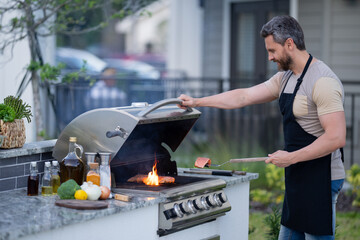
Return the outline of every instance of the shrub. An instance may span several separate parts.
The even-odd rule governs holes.
[[[360,166],[356,164],[355,164],[349,169],[351,170],[347,170],[347,181],[352,185],[353,189],[352,188],[352,193],[356,195],[355,199],[353,200],[352,205],[356,207],[360,207]]]
[[[272,207],[272,213],[271,213],[265,217],[264,221],[266,226],[268,226],[270,229],[266,232],[267,238],[267,239],[272,240],[277,240],[279,236],[280,229],[281,223],[280,224],[281,218],[280,206],[276,205]]]
[[[272,164],[268,164],[265,168],[265,185],[260,187],[260,189],[257,189],[251,190],[251,195],[250,195],[252,200],[255,201],[259,202],[267,206],[271,203],[275,203],[278,204],[282,202],[284,198],[285,183],[284,182],[284,169],[282,168],[276,167],[276,166]]]

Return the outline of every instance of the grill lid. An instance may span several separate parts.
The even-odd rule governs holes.
[[[65,128],[60,135],[55,145],[53,152],[53,157],[60,162],[68,154],[69,137],[77,137],[78,143],[83,146],[85,152],[108,152],[112,153],[111,167],[133,164],[140,164],[147,161],[153,162],[155,154],[159,161],[163,159],[170,160],[170,155],[166,146],[175,151],[192,127],[201,114],[198,110],[189,108],[185,110],[179,108],[173,104],[181,104],[181,100],[175,98],[171,99],[166,99],[150,105],[146,103],[136,104],[132,104],[132,106],[113,108],[104,108],[92,110],[84,113],[72,120]]]

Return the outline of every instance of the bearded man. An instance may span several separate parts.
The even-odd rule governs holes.
[[[211,107],[227,109],[231,109],[278,100],[281,113],[283,117],[283,127],[285,144],[284,148],[268,155],[266,162],[285,169],[285,191],[279,239],[334,239],[335,234],[336,200],[345,178],[342,147],[346,144],[346,125],[343,105],[344,99],[344,90],[341,82],[332,70],[322,61],[313,57],[306,51],[303,31],[300,25],[292,16],[276,16],[263,26],[260,34],[264,39],[269,61],[277,62],[279,72],[265,82],[249,88],[237,89],[210,96],[199,98],[193,98],[183,94],[178,97],[183,101],[181,107]]]

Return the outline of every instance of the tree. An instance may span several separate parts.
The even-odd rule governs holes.
[[[45,66],[39,43],[39,37],[44,37],[53,35],[57,33],[72,35],[77,34],[82,34],[100,29],[106,26],[108,21],[115,18],[120,19],[130,15],[138,14],[142,14],[147,11],[143,8],[157,0],[5,0],[0,7],[0,30],[3,40],[0,44],[0,53],[2,54],[5,49],[9,48],[13,49],[18,42],[27,38],[29,46],[31,62],[21,82],[16,95],[20,96],[31,81],[32,85],[33,99],[34,104],[33,109],[35,119],[37,136],[43,129],[42,115],[40,107],[40,101],[39,86],[40,78],[38,73],[39,67]],[[84,16],[90,13],[96,13],[97,19],[91,21]],[[18,16],[5,21],[7,14]]]

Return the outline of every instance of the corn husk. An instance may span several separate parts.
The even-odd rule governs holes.
[[[5,149],[13,148],[17,148],[21,147],[25,144],[26,138],[25,128],[25,124],[23,119],[16,119],[12,122],[5,122],[2,120],[0,120],[0,135],[2,135],[5,137],[0,148],[7,148]]]

